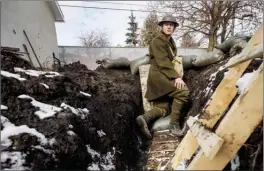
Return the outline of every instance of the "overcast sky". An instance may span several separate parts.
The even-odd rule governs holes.
[[[67,7],[61,6],[62,11],[65,19],[65,23],[56,23],[56,28],[58,41],[58,45],[62,45],[75,46],[81,45],[78,36],[80,36],[82,31],[84,32],[89,30],[102,29],[106,29],[109,34],[109,39],[112,46],[116,46],[119,44],[124,47],[126,37],[125,35],[127,31],[130,13],[132,12],[128,11],[120,11],[101,9],[76,8],[72,7]],[[61,5],[75,5],[96,7],[113,8],[121,8],[137,10],[147,10],[147,5],[149,1],[102,1],[98,2],[76,1],[57,1]],[[142,27],[144,20],[148,14],[147,12],[140,12],[134,11],[134,15],[138,24],[139,28]],[[108,2],[117,3],[124,3],[122,4],[111,4]],[[137,4],[140,6],[132,5],[126,5],[129,4]],[[101,2],[107,2],[105,3],[99,3]]]

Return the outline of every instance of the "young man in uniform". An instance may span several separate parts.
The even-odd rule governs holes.
[[[150,67],[149,72],[147,83],[147,89],[145,97],[152,103],[152,109],[148,111],[143,115],[138,116],[136,119],[137,123],[146,137],[150,139],[152,138],[151,134],[148,128],[148,125],[151,121],[160,117],[164,117],[170,111],[171,115],[170,126],[170,132],[178,136],[182,136],[181,127],[180,129],[179,120],[180,115],[183,105],[189,100],[189,92],[187,87],[180,75],[174,68],[172,61],[174,56],[178,53],[173,38],[171,37],[176,27],[180,26],[179,25],[174,17],[170,15],[165,15],[159,23],[158,25],[162,27],[162,31],[151,42],[149,46],[150,63]]]

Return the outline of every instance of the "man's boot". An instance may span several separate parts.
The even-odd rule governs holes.
[[[136,122],[141,129],[142,133],[149,139],[153,138],[152,137],[152,136],[148,127],[148,125],[151,121],[160,117],[166,116],[165,115],[167,111],[164,109],[159,108],[155,107],[154,108],[148,111],[143,115],[141,115],[136,118]]]
[[[176,99],[174,99],[172,104],[171,113],[170,130],[171,133],[177,136],[181,136],[183,135],[183,131],[181,129],[179,121],[180,117],[180,114],[183,107],[183,102],[180,101]]]
[[[137,123],[140,128],[142,133],[149,139],[153,138],[152,137],[152,136],[148,128],[149,119],[145,117],[143,116],[145,115],[141,115],[137,117],[136,120]]]
[[[183,132],[181,128],[180,129],[180,124],[178,120],[176,123],[171,123],[170,126],[170,132],[175,135],[180,137],[183,136]]]

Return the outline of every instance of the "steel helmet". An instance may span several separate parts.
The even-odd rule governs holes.
[[[163,22],[171,22],[175,24],[175,27],[178,27],[179,25],[180,24],[176,21],[175,17],[174,17],[171,15],[165,15],[162,19],[158,24],[160,26],[162,26]]]

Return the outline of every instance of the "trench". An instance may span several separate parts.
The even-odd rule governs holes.
[[[99,67],[93,71],[87,69],[86,66],[78,62],[66,65],[57,71],[63,76],[46,77],[50,74],[41,75],[36,77],[23,72],[15,72],[14,68],[17,67],[23,69],[35,69],[28,63],[16,57],[16,54],[4,54],[1,58],[1,70],[18,74],[27,80],[23,81],[10,77],[1,76],[1,104],[7,106],[8,110],[1,110],[1,115],[16,126],[25,125],[44,135],[48,142],[44,145],[40,143],[38,137],[28,133],[24,133],[10,136],[11,143],[3,150],[3,154],[6,160],[1,160],[1,164],[2,168],[14,168],[15,166],[12,155],[16,154],[21,166],[24,170],[42,170],[46,169],[63,170],[141,170],[146,163],[147,157],[146,153],[151,142],[146,140],[140,132],[135,123],[135,118],[143,112],[142,98],[139,75],[131,75],[129,69],[116,70]],[[197,115],[208,101],[217,86],[223,78],[223,73],[217,75],[217,69],[222,66],[227,60],[203,68],[185,71],[185,80],[190,90],[190,101],[183,111],[184,115],[182,122],[189,116],[193,116]],[[63,109],[53,116],[43,119],[40,118],[34,113],[40,109],[32,105],[32,99],[23,99],[17,97],[22,95],[27,95],[39,102],[59,107]],[[242,148],[238,154],[241,155],[241,160],[249,161],[248,156],[253,153],[259,140],[259,136],[262,132],[259,127],[247,142],[252,145],[252,149],[248,151]],[[1,116],[1,131],[6,129]],[[249,67],[248,72],[258,65],[253,63]],[[243,169],[250,168],[250,164],[243,164]],[[262,161],[261,154],[256,161]],[[68,105],[68,107],[62,108],[62,104]],[[260,168],[258,164],[255,168]]]

